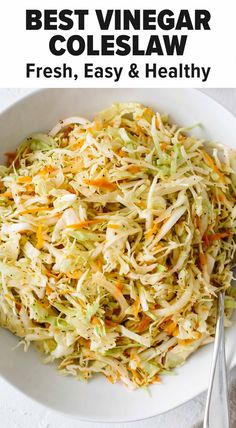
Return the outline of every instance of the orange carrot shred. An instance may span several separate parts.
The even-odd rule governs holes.
[[[74,144],[73,145],[71,148],[72,151],[75,151],[81,148],[83,145],[85,141],[85,139],[83,139],[78,142]]]
[[[231,232],[227,231],[223,232],[222,232],[211,234],[204,234],[202,239],[203,239],[204,244],[207,246],[209,246],[211,242],[228,237],[232,235]]]
[[[193,339],[178,339],[178,345],[183,346],[193,343],[195,340]]]
[[[42,232],[42,225],[39,225],[37,229],[36,234],[37,242],[36,247],[39,251],[43,246],[44,242]]]
[[[67,272],[66,275],[68,278],[73,279],[79,279],[81,276],[82,275],[78,272],[72,272],[74,273]]]
[[[126,155],[127,153],[122,150],[124,149],[120,148],[117,152],[117,154],[121,157],[127,156]]]
[[[109,224],[108,223],[107,228],[115,229],[113,230],[119,230],[120,229],[120,225],[116,224]]]
[[[85,184],[87,184],[91,186],[102,188],[109,190],[114,190],[118,187],[113,183],[112,183],[107,180],[102,178],[103,179],[86,179],[84,180]]]
[[[138,328],[138,332],[141,333],[143,332],[148,328],[151,321],[151,320],[148,316],[144,316],[144,317],[139,324]]]
[[[97,325],[101,324],[100,323],[99,319],[95,316],[93,316],[91,320],[91,324],[96,326]]]
[[[7,191],[5,192],[0,194],[0,196],[12,199],[13,197],[12,192],[11,191]]]
[[[101,259],[99,258],[98,257],[95,261],[95,263],[97,267],[97,268],[101,273],[103,269],[103,264]]]
[[[53,289],[47,284],[46,283],[46,288],[45,289],[47,297],[48,296],[53,292]]]
[[[26,176],[20,176],[22,177],[18,177],[17,182],[19,184],[31,183],[32,181],[32,177]]]
[[[173,332],[172,334],[174,337],[178,336],[179,332],[179,329],[180,328],[176,327]]]
[[[105,319],[105,324],[110,327],[115,327],[119,324],[116,322],[114,322],[108,319]]]
[[[21,215],[31,213],[36,213],[41,211],[45,211],[44,210],[49,208],[47,207],[32,207],[30,208],[29,208],[20,212]]]
[[[213,241],[217,240],[231,236],[231,232],[220,232],[222,233],[217,233],[209,235],[208,234],[208,239],[209,241]]]
[[[125,285],[120,282],[118,282],[117,281],[116,286],[121,292],[123,290],[124,286]]]
[[[211,167],[216,174],[218,174],[219,177],[222,182],[225,182],[225,178],[224,176],[219,170],[211,156],[206,152],[203,152],[203,155],[205,160],[209,167]]]
[[[206,265],[207,263],[207,259],[204,253],[200,252],[199,254],[199,258],[201,266],[202,267]]]
[[[39,175],[45,176],[44,175],[52,173],[56,171],[56,168],[55,167],[51,165],[48,165],[46,166],[40,170]]]
[[[172,322],[169,324],[168,324],[165,330],[169,335],[172,335],[174,331],[175,331],[177,326],[176,323]]]
[[[156,233],[158,228],[158,224],[156,222],[153,227],[147,232],[146,233],[146,238],[150,238],[152,236]]]
[[[163,142],[163,143],[160,144],[160,147],[162,151],[166,151],[166,150],[168,146],[168,144]]]
[[[161,381],[160,376],[156,375],[155,375],[152,380],[152,384],[156,383],[160,383]]]
[[[135,165],[131,165],[128,167],[128,171],[132,173],[137,173],[141,171],[141,168],[138,166]]]

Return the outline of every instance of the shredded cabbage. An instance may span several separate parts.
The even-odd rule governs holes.
[[[22,339],[26,350],[32,341],[46,357],[47,362],[57,361],[60,371],[86,380],[96,373],[102,373],[112,382],[121,381],[131,388],[148,385],[160,381],[160,377],[185,361],[187,357],[199,347],[212,340],[215,330],[218,293],[222,290],[226,291],[225,324],[230,326],[230,317],[235,306],[235,294],[231,286],[233,259],[235,252],[236,216],[236,180],[235,175],[236,155],[230,148],[211,142],[206,143],[187,133],[192,128],[179,128],[169,122],[167,117],[139,104],[116,104],[100,113],[92,122],[76,116],[60,121],[49,134],[34,134],[21,144],[12,165],[7,168],[1,166],[0,199],[0,325],[11,331]]]

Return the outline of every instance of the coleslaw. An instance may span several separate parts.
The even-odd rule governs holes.
[[[9,154],[10,166],[0,166],[0,268],[1,272],[0,293],[0,324],[21,338],[26,351],[32,341],[44,355],[45,362],[56,361],[60,372],[86,380],[96,373],[102,373],[113,383],[120,381],[130,388],[146,386],[160,381],[161,375],[184,363],[187,357],[214,337],[217,312],[217,298],[220,290],[225,290],[225,325],[229,327],[232,312],[235,307],[234,292],[231,286],[233,258],[235,253],[236,215],[236,156],[232,150],[223,145],[201,140],[191,135],[191,128],[179,128],[171,123],[167,116],[156,113],[149,107],[134,103],[116,104],[98,114],[92,122],[77,116],[60,121],[48,134],[33,134],[22,143],[15,154]]]

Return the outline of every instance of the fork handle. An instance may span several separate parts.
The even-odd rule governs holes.
[[[210,378],[210,380],[207,397],[203,428],[230,428],[229,419],[228,387],[225,348],[224,325],[224,294],[222,291],[219,296],[219,304],[214,347],[212,364]]]

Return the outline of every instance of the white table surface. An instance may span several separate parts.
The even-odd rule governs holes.
[[[44,407],[26,397],[10,385],[0,378],[0,427],[3,428],[108,428],[112,426],[119,428],[190,428],[201,427],[201,422],[204,409],[205,399],[205,393],[199,396],[193,400],[172,411],[157,417],[144,421],[126,424],[97,424],[81,422],[69,418],[57,413],[44,408]],[[203,91],[215,99],[231,111],[236,115],[236,89],[209,89]],[[33,89],[14,89],[0,89],[0,111],[24,95],[33,91]],[[234,386],[233,392],[231,393],[232,421],[232,428],[236,428],[236,406],[234,401],[236,401],[236,370],[231,375],[231,379]]]

